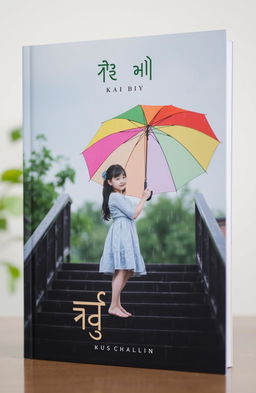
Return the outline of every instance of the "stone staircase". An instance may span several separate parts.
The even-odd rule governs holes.
[[[34,333],[34,358],[52,360],[123,366],[190,371],[225,374],[225,347],[220,335],[216,321],[208,301],[208,296],[202,280],[201,274],[196,264],[179,265],[173,264],[146,264],[148,275],[130,278],[121,294],[121,303],[127,311],[132,313],[132,317],[122,318],[107,314],[111,299],[111,284],[112,276],[99,273],[99,265],[95,263],[63,263],[56,273],[55,278],[35,316]],[[79,315],[79,311],[73,311],[73,307],[82,307],[72,303],[76,301],[97,302],[97,293],[104,290],[105,295],[101,295],[101,300],[106,303],[101,308],[101,329],[102,337],[99,341],[92,339],[88,333],[94,334],[96,328],[88,324],[88,316],[97,312],[97,305],[85,305],[85,327],[83,331],[81,319],[75,322],[74,318]]]

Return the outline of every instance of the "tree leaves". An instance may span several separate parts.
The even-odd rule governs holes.
[[[144,208],[144,217],[140,218],[136,221],[141,253],[146,263],[194,263],[195,241],[195,235],[194,228],[195,224],[194,209],[194,203],[190,191],[185,188],[179,191],[175,198],[171,198],[169,195],[161,194],[155,202],[146,204]],[[82,207],[78,208],[76,212],[72,212],[71,221],[71,247],[72,261],[77,262],[94,262],[98,263],[103,251],[104,244],[108,229],[111,223],[104,223],[101,217],[102,212],[99,206],[87,201]]]
[[[25,242],[43,219],[54,203],[60,192],[63,192],[67,181],[75,182],[75,171],[68,165],[53,174],[54,164],[68,159],[59,154],[55,157],[49,148],[41,143],[38,149],[31,152],[31,157],[26,164],[24,159],[24,213],[26,218],[25,223]],[[48,138],[43,134],[37,134],[36,139],[40,142],[46,142]],[[50,170],[51,170],[51,174],[49,175]]]

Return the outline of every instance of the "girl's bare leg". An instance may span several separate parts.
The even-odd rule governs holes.
[[[121,291],[124,288],[128,280],[133,274],[133,272],[128,270],[125,270],[126,273],[124,277],[122,288]],[[125,313],[129,316],[133,315],[132,314],[124,309],[121,305],[120,299],[120,295],[119,293],[118,304],[119,308]]]
[[[119,270],[114,273],[112,280],[112,295],[111,304],[108,310],[109,313],[112,314],[122,317],[126,317],[130,316],[128,315],[121,310],[119,306],[120,300],[120,293],[123,287],[123,283],[127,281],[126,279],[127,271],[125,270]]]

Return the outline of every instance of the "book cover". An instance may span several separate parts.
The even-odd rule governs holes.
[[[227,40],[226,30],[209,31],[28,46],[23,46],[24,224],[24,357],[61,361],[224,374],[232,364],[231,281],[231,163],[232,95],[232,42]]]

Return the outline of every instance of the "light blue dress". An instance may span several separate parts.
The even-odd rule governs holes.
[[[105,241],[103,253],[100,260],[99,271],[106,274],[113,274],[116,269],[125,269],[134,271],[133,276],[147,275],[144,261],[140,251],[139,241],[135,221],[132,217],[134,216],[135,210],[132,205],[130,200],[124,195],[118,192],[112,192],[109,197],[109,204],[108,202],[111,217],[113,222],[108,231]]]

